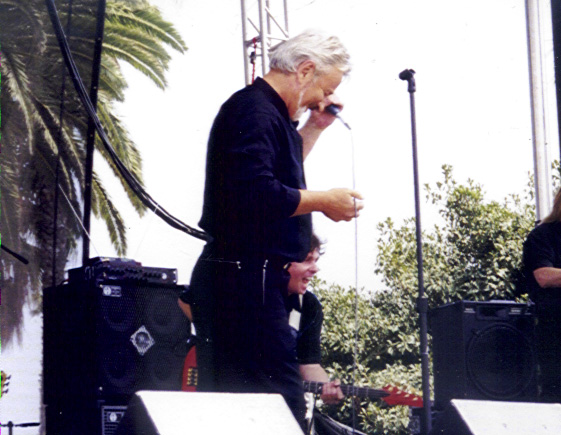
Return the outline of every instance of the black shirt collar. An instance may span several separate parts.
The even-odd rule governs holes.
[[[282,116],[286,118],[289,123],[293,125],[294,128],[297,128],[299,122],[291,119],[289,115],[288,109],[285,102],[275,90],[274,88],[267,83],[263,78],[257,77],[253,84],[256,88],[262,91],[276,108]]]

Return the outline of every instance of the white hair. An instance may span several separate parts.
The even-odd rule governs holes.
[[[315,30],[307,30],[299,35],[282,42],[274,47],[269,52],[269,65],[271,69],[277,70],[288,73],[295,72],[300,64],[306,60],[310,60],[314,62],[316,66],[316,70],[318,74],[324,74],[328,72],[330,68],[335,67],[346,75],[351,71],[350,56],[338,37],[327,35]]]

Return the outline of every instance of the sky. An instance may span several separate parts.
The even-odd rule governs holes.
[[[315,230],[326,243],[318,277],[334,283],[373,290],[384,287],[373,272],[376,262],[377,224],[390,217],[398,224],[414,214],[410,105],[407,84],[397,77],[405,68],[414,68],[417,87],[415,94],[420,182],[432,184],[442,179],[441,166],[452,164],[457,181],[464,182],[470,178],[483,185],[488,199],[499,200],[524,190],[533,167],[530,96],[524,1],[520,0],[474,0],[467,2],[443,0],[289,0],[289,28],[292,35],[311,27],[338,34],[352,55],[353,71],[336,92],[346,105],[342,114],[352,128],[352,135],[337,121],[323,135],[304,165],[309,189],[316,190],[353,186],[353,146],[356,188],[365,198],[365,206],[355,228],[355,223],[333,223],[317,212],[314,217]],[[189,225],[196,226],[201,214],[207,134],[220,105],[244,83],[240,1],[152,0],[180,32],[189,49],[184,55],[174,53],[168,73],[168,88],[163,92],[131,67],[123,67],[129,85],[125,103],[116,107],[144,159],[144,177],[147,190],[164,208]],[[123,214],[128,227],[129,257],[147,266],[178,268],[180,283],[188,283],[193,266],[204,243],[168,226],[151,212],[140,220],[128,204],[124,193],[97,155],[94,165]],[[26,315],[27,328],[22,345],[2,350],[2,368],[12,372],[11,392],[0,400],[0,421],[39,421],[40,320]],[[102,223],[93,221],[91,256],[116,256]],[[428,229],[435,221],[435,213],[424,200],[421,206],[423,228]],[[555,124],[551,125],[550,159],[559,159]],[[21,433],[32,434],[35,429],[20,429]],[[553,87],[549,104],[555,104]]]
[[[523,192],[533,167],[529,85],[524,2],[516,0],[457,2],[441,0],[413,1],[317,0],[289,0],[289,28],[292,35],[308,28],[317,28],[340,36],[352,55],[353,71],[336,92],[345,102],[344,117],[352,128],[352,134],[337,122],[325,132],[306,161],[306,174],[309,190],[324,190],[336,187],[353,187],[353,146],[355,187],[365,198],[365,207],[357,223],[333,223],[319,213],[314,214],[314,228],[326,243],[319,276],[329,282],[373,290],[381,288],[380,278],[373,274],[376,261],[377,224],[390,217],[398,224],[414,214],[411,121],[408,85],[397,76],[405,68],[415,69],[417,89],[415,96],[420,184],[433,184],[442,179],[442,164],[452,164],[456,178],[464,183],[469,177],[482,184],[490,199],[503,200],[508,194]],[[206,145],[209,129],[221,104],[244,84],[240,8],[239,2],[222,2],[219,15],[213,2],[158,0],[166,16],[176,24],[189,48],[185,55],[175,55],[168,72],[169,88],[162,92],[131,68],[124,69],[130,84],[126,102],[118,109],[143,155],[147,190],[166,209],[191,226],[196,226],[201,214]],[[178,268],[180,281],[187,283],[203,243],[171,228],[152,215],[140,220],[133,217],[119,188],[109,190],[126,214],[130,248],[127,255],[145,265]],[[101,224],[92,228],[92,255],[113,255]],[[421,207],[424,229],[433,225],[435,213],[424,200]],[[553,158],[558,156],[558,144],[551,145]],[[359,248],[355,256],[355,239]]]

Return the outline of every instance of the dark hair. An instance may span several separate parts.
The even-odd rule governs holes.
[[[319,251],[320,255],[323,254],[322,246],[324,242],[321,241],[318,236],[314,233],[312,233],[311,239],[310,252],[317,250]]]
[[[543,219],[542,223],[547,223],[561,221],[561,187],[556,194],[554,200],[553,207],[551,212],[547,217]]]

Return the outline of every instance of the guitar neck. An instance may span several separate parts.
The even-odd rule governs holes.
[[[372,399],[376,399],[388,396],[388,393],[382,390],[378,390],[366,387],[362,387],[351,385],[340,385],[342,392],[347,395],[363,398]],[[317,394],[321,394],[323,388],[324,382],[304,381],[304,387],[307,392],[311,392]]]

